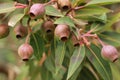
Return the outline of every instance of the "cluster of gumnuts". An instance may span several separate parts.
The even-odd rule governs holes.
[[[54,37],[55,36],[61,40],[61,41],[65,42],[69,39],[71,39],[72,42],[74,47],[85,44],[84,45],[88,46],[86,47],[90,47],[90,37],[96,39],[102,46],[101,54],[103,58],[107,59],[113,62],[115,62],[118,58],[118,52],[116,48],[114,46],[105,44],[106,43],[102,42],[98,36],[92,32],[94,30],[92,30],[85,32],[80,28],[79,28],[76,23],[76,32],[78,33],[77,37],[72,30],[71,32],[69,25],[65,24],[61,24],[55,25],[54,22],[53,17],[49,16],[47,16],[51,19],[47,20],[44,20],[44,21],[41,27],[47,34],[52,33],[54,33]],[[32,47],[29,43],[28,39],[30,36],[30,32],[31,34],[32,30],[29,24],[29,23],[31,19],[35,19],[39,16],[43,17],[45,15],[45,6],[48,5],[52,5],[53,7],[62,11],[62,10],[66,10],[68,11],[66,16],[68,16],[72,19],[74,19],[74,16],[71,14],[70,13],[75,10],[82,8],[83,8],[83,6],[72,8],[70,0],[52,0],[47,3],[35,3],[31,5],[21,4],[22,3],[17,3],[14,5],[18,8],[24,8],[29,7],[29,11],[28,11],[27,15],[29,15],[28,26],[26,27],[21,24],[23,23],[21,23],[14,28],[14,31],[16,35],[16,38],[21,38],[26,37],[26,39],[25,43],[21,45],[18,49],[18,53],[20,57],[21,57],[23,61],[27,61],[30,58],[34,51]],[[9,27],[7,25],[3,24],[1,24],[0,27],[0,38],[2,38],[6,37],[9,33]],[[30,3],[32,2],[29,0],[29,4]],[[45,18],[41,18],[43,19]]]

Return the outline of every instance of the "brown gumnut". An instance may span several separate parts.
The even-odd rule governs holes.
[[[71,8],[71,4],[70,0],[58,0],[59,8],[60,6],[61,10],[64,10],[65,11]]]
[[[7,37],[9,34],[10,30],[8,25],[4,24],[0,24],[0,39],[3,38]]]
[[[113,46],[109,45],[104,45],[102,49],[101,54],[103,58],[111,61],[114,62],[118,59],[118,53],[117,49]]]
[[[27,36],[28,32],[27,29],[28,28],[20,24],[18,25],[14,28],[15,35],[16,33],[16,38],[18,39],[25,38],[23,37]]]
[[[79,42],[79,41],[75,35],[73,34],[75,33],[72,33],[71,38],[72,42],[74,46],[75,47],[80,45]]]
[[[31,45],[27,43],[25,43],[21,45],[18,49],[18,54],[21,58],[23,61],[28,61],[31,56],[32,55],[34,50],[33,49]]]
[[[54,32],[55,26],[52,21],[46,21],[42,24],[42,28],[47,34],[52,33]]]
[[[55,36],[59,38],[59,39],[63,41],[67,41],[67,39],[68,39],[70,34],[70,30],[68,26],[69,25],[62,24],[58,24],[60,25],[56,25],[58,26],[56,27],[54,32]]]
[[[43,16],[45,12],[45,8],[44,4],[43,4],[35,3],[37,4],[33,4],[30,9],[29,14],[32,19],[36,18],[38,16]]]

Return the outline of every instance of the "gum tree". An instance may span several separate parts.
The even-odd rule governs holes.
[[[110,63],[113,62],[117,61],[119,57],[119,53],[115,47],[116,47],[120,46],[120,33],[113,30],[112,25],[118,21],[120,16],[120,13],[114,13],[114,11],[108,8],[108,6],[120,2],[120,0],[19,0],[15,1],[5,1],[1,3],[0,4],[0,13],[1,17],[0,32],[0,38],[4,38],[9,34],[9,30],[7,29],[13,29],[16,39],[21,40],[23,40],[23,44],[18,48],[18,55],[20,56],[21,60],[25,61],[26,65],[29,66],[29,70],[26,77],[31,79],[32,80],[81,80],[113,80],[112,74],[110,66]],[[22,80],[19,78],[17,78],[17,80]]]

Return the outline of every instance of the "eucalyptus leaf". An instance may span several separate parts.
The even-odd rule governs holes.
[[[85,80],[99,80],[97,79],[96,79],[94,75],[88,68],[84,67],[83,68],[80,73],[77,79],[75,80],[80,80],[78,79]]]
[[[55,16],[59,17],[63,17],[63,14],[55,8],[52,6],[47,6],[45,7],[46,13],[46,15]]]
[[[57,20],[53,23],[58,24],[66,24],[70,26],[71,27],[75,27],[74,22],[72,19],[66,16],[67,17],[63,17],[56,19]]]
[[[108,21],[107,22],[103,27],[104,27],[103,31],[108,30],[110,30],[112,27],[112,25],[120,20],[120,12],[117,13],[108,17]]]
[[[52,73],[51,72],[47,70],[45,66],[41,67],[40,66],[41,78],[43,78],[39,80],[54,80],[52,76]]]
[[[21,14],[14,15],[11,17],[8,23],[9,26],[13,27],[23,18],[25,14],[19,13]]]
[[[89,47],[87,48],[86,49],[86,55],[89,60],[99,74],[103,79],[104,80],[113,80],[112,76],[111,67],[110,69],[110,64],[101,57],[101,49],[93,44]]]
[[[45,45],[44,40],[41,34],[40,35],[40,31],[37,32],[33,34],[33,32],[30,39],[30,44],[31,44],[34,50],[34,54],[37,59],[40,60],[40,58],[41,58],[43,53],[45,50]]]
[[[74,51],[72,56],[71,56],[68,70],[67,80],[73,75],[78,68],[82,62],[85,56],[85,49],[84,45],[80,45],[82,46],[76,48]]]
[[[83,64],[81,64],[75,72],[70,78],[69,80],[76,80],[80,73],[83,68]]]
[[[75,17],[77,18],[78,17],[91,16],[95,15],[102,14],[110,12],[110,10],[106,8],[96,5],[91,5],[93,6],[88,6],[76,11],[75,14],[77,15]]]
[[[65,51],[66,49],[65,42],[59,41],[58,40],[56,44],[55,55],[55,70],[56,68],[55,72],[56,70],[55,74],[57,75],[59,71],[62,67],[63,59],[64,61]]]
[[[45,62],[45,66],[50,72],[54,74],[55,72],[55,71],[54,58],[53,54],[52,54],[49,56],[48,57]],[[49,65],[49,66],[48,67],[48,65]]]
[[[78,5],[79,5],[85,1],[86,0],[71,0],[74,7]]]
[[[9,2],[7,3],[0,3],[0,15],[2,13],[6,13],[14,11],[16,8],[14,5],[14,2]]]
[[[92,1],[88,2],[86,6],[91,5],[95,5],[99,4],[100,5],[111,4],[120,2],[120,0],[90,0]]]
[[[120,46],[120,33],[115,32],[111,31],[104,31],[106,32],[101,32],[103,33],[99,34],[99,36],[102,40],[103,41],[109,44],[116,46]]]

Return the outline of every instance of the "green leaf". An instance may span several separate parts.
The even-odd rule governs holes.
[[[14,6],[14,2],[10,2],[8,3],[0,3],[0,14],[3,13],[11,12],[15,10],[17,8]]]
[[[65,52],[66,49],[65,42],[57,41],[56,46],[57,44],[55,51],[55,65],[56,71],[55,69],[56,73],[55,71],[56,75],[57,75],[59,71],[62,66],[63,60],[64,60]]]
[[[85,1],[86,0],[71,0],[71,1],[73,5],[74,8],[75,6],[79,5]]]
[[[68,17],[63,17],[58,19],[53,23],[58,24],[66,24],[70,26],[71,27],[75,27],[74,23],[72,19]]]
[[[52,76],[52,73],[51,72],[47,70],[45,66],[41,66],[43,67],[40,67],[41,77],[42,79],[39,80],[54,80]],[[37,78],[37,80],[38,80],[38,79]]]
[[[54,59],[53,53],[49,56],[48,56],[45,62],[45,66],[51,73],[55,73],[55,72]]]
[[[106,8],[99,6],[94,5],[92,6],[88,6],[79,10],[78,10],[75,12],[76,16],[75,17],[77,18],[86,16],[84,17],[88,16],[92,16],[95,15],[102,14],[110,12],[110,10]]]
[[[12,19],[11,17],[8,23],[8,25],[13,27],[23,18],[25,14],[20,14],[22,13],[12,16]]]
[[[103,5],[107,4],[111,4],[120,2],[120,0],[90,0],[92,1],[88,2],[86,6],[91,5],[95,5],[99,4]]]
[[[40,35],[40,31],[37,32],[33,34],[33,32],[30,39],[30,44],[31,44],[34,50],[34,54],[37,59],[40,60],[40,58],[41,58],[43,53],[45,50],[45,46],[43,38],[41,34]]]
[[[62,80],[64,75],[66,71],[66,68],[65,67],[61,67],[56,76],[56,74],[53,74],[54,80]]]
[[[83,67],[83,65],[82,63],[79,67],[71,77],[69,80],[76,80],[80,73]]]
[[[64,14],[60,13],[60,11],[59,11],[55,8],[52,6],[47,6],[45,7],[46,11],[46,15],[55,16],[59,17],[63,17],[63,15]]]
[[[86,53],[87,57],[91,63],[97,71],[101,77],[105,80],[113,80],[112,77],[112,75],[109,63],[102,58],[101,55],[101,49],[93,44],[89,47],[87,48],[86,49]]]
[[[99,36],[102,40],[103,41],[109,44],[116,46],[120,46],[120,33],[108,31],[105,32],[101,33],[103,34],[99,34]]]
[[[67,80],[73,75],[78,68],[82,62],[85,56],[85,48],[82,44],[81,46],[76,48],[73,53],[73,54],[70,59],[70,62],[68,71]]]
[[[113,15],[108,18],[108,22],[102,27],[104,27],[103,31],[111,29],[111,27],[112,25],[120,20],[120,12],[118,13],[117,13]]]
[[[98,80],[100,79],[96,79],[93,73],[91,72],[93,71],[89,71],[91,70],[85,67],[84,66],[80,73],[77,79],[75,80],[80,80],[78,79],[85,80]]]

